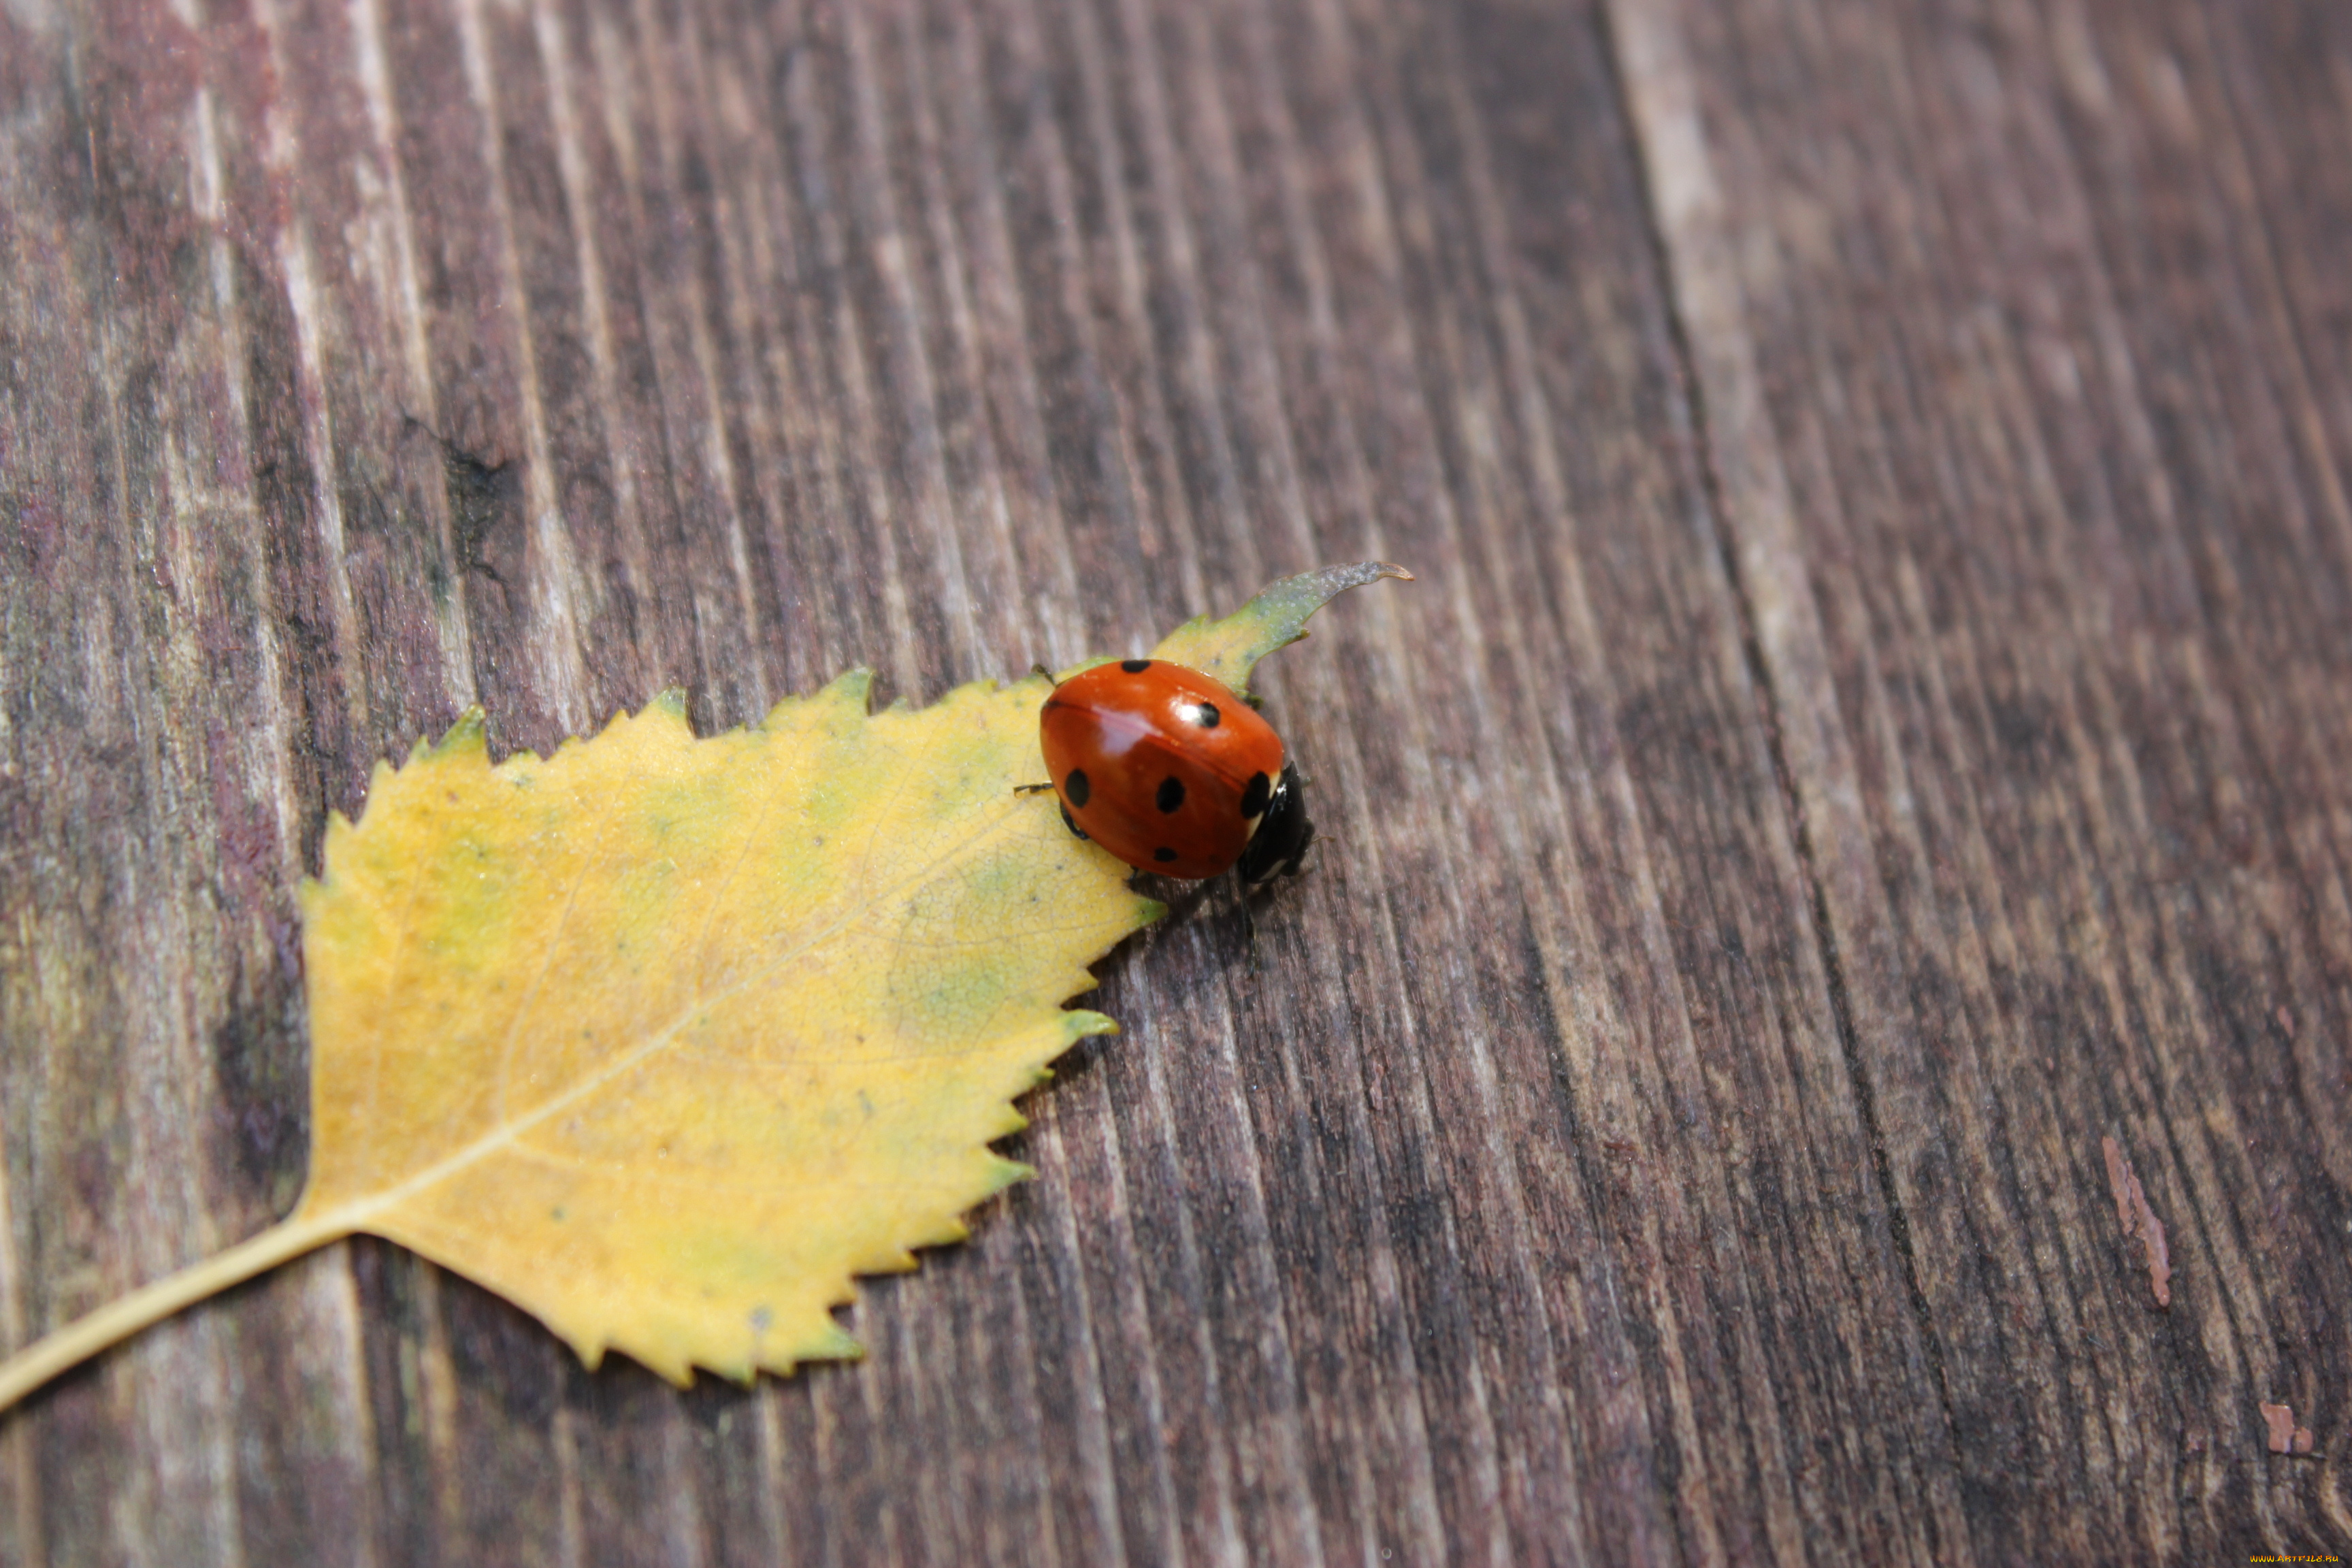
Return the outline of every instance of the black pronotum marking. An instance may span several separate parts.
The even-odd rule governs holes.
[[[1161,814],[1171,814],[1180,809],[1185,799],[1185,788],[1181,780],[1171,775],[1162,780],[1156,793],[1155,803]]]
[[[1266,810],[1272,791],[1272,782],[1263,771],[1254,773],[1247,784],[1241,804],[1241,815],[1245,820],[1258,817]]]
[[[1221,712],[1214,704],[1204,701],[1194,706],[1191,716],[1199,726],[1205,729],[1215,729],[1221,721]]]
[[[1125,673],[1139,674],[1148,670],[1153,662],[1148,658],[1130,658],[1122,661],[1120,668]]]
[[[1073,770],[1065,780],[1064,792],[1070,806],[1082,809],[1087,805],[1090,797],[1090,783],[1083,770]]]
[[[1082,840],[1087,840],[1089,837],[1075,821],[1067,805],[1064,804],[1061,807],[1062,818],[1068,829],[1077,837]]]
[[[1279,786],[1275,789],[1265,815],[1239,860],[1239,873],[1245,887],[1266,881],[1277,875],[1297,874],[1315,834],[1304,804],[1302,784],[1298,782],[1294,765],[1286,765]]]
[[[1154,853],[1155,861],[1161,863],[1172,862],[1178,858],[1177,851],[1165,846],[1155,848]]]

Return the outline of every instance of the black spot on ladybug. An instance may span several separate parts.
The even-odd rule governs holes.
[[[1154,850],[1154,860],[1160,863],[1172,862],[1178,858],[1177,852],[1171,847],[1160,847]]]
[[[1150,668],[1152,661],[1147,658],[1129,658],[1122,661],[1120,668],[1125,673],[1135,674],[1142,673]]]
[[[1192,709],[1192,717],[1199,726],[1205,729],[1215,729],[1221,721],[1221,711],[1212,703],[1203,701],[1198,704]]]
[[[1241,804],[1241,814],[1244,819],[1255,818],[1264,814],[1271,795],[1272,784],[1267,774],[1262,771],[1254,774],[1246,786]]]
[[[1090,837],[1076,825],[1066,805],[1061,807],[1062,818],[1070,832],[1081,840],[1087,840]]]
[[[1161,814],[1171,814],[1181,808],[1185,798],[1185,788],[1181,780],[1173,776],[1163,779],[1156,793],[1155,803]]]
[[[1085,808],[1090,797],[1090,783],[1083,770],[1073,770],[1065,780],[1065,793],[1069,805],[1075,808]]]

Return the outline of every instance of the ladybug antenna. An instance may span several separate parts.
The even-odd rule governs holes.
[[[1344,842],[1343,836],[1323,832],[1319,828],[1302,852],[1298,861],[1288,870],[1290,875],[1302,875],[1320,865],[1326,847]]]
[[[1057,687],[1060,683],[1052,670],[1041,662],[1032,664],[1030,674],[1045,679],[1051,684]]]

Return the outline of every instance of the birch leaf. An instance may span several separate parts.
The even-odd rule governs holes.
[[[961,1239],[962,1213],[1028,1172],[988,1147],[1024,1124],[1013,1105],[1076,1040],[1116,1026],[1062,1003],[1093,984],[1087,965],[1164,910],[1127,886],[1128,868],[1065,829],[1051,796],[1013,793],[1037,777],[1041,680],[961,687],[928,709],[866,713],[867,674],[858,670],[740,731],[697,740],[675,692],[553,753],[489,762],[479,710],[400,767],[378,766],[360,821],[330,820],[321,879],[302,888],[312,1053],[312,1168],[296,1211],[269,1231],[94,1312],[0,1366],[0,1409],[64,1368],[188,1303],[329,1241],[360,1232],[390,1238],[505,1296],[543,1320],[593,1366],[615,1347],[681,1384],[697,1365],[737,1377],[859,1352],[832,1315],[857,1274],[912,1268],[914,1248]],[[1160,647],[1234,684],[1337,592],[1401,570],[1369,563],[1286,580],[1229,618],[1192,622]]]
[[[389,1237],[496,1290],[541,1317],[593,1365],[610,1345],[678,1381],[696,1364],[738,1376],[856,1350],[830,1314],[856,1274],[912,1268],[911,1248],[961,1238],[959,1215],[1024,1173],[986,1146],[1024,1124],[1009,1101],[1043,1079],[1046,1062],[1111,1020],[1059,1005],[1092,984],[1086,964],[1161,911],[1095,856],[1069,854],[1063,825],[1012,788],[1035,774],[1037,684],[964,687],[929,709],[867,715],[862,670],[807,700],[781,704],[761,726],[697,742],[674,695],[543,761],[526,753],[490,767],[478,716],[400,772],[380,773],[360,825],[331,826],[324,879],[305,890],[315,1111],[312,1176],[293,1224],[328,1221]]]

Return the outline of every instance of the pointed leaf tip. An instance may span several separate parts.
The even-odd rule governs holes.
[[[832,710],[845,710],[861,717],[870,712],[870,693],[875,672],[869,668],[859,666],[847,668],[808,698],[788,698],[775,705],[761,722],[761,729],[773,728],[778,721],[805,710],[811,705]]]
[[[1246,697],[1250,674],[1256,663],[1268,654],[1306,636],[1305,622],[1325,605],[1343,592],[1386,578],[1413,582],[1413,574],[1391,563],[1371,561],[1306,572],[1271,584],[1234,614],[1222,618],[1200,617],[1173,632],[1154,649],[1151,656],[1204,671]]]
[[[1113,1036],[1121,1032],[1117,1021],[1103,1014],[1082,1009],[1071,1009],[1064,1014],[1065,1038],[1067,1045],[1075,1045],[1078,1040],[1096,1036]],[[1155,907],[1154,919],[1164,912],[1164,907]]]
[[[435,760],[462,756],[467,753],[487,754],[487,716],[484,709],[478,704],[469,706],[425,754]],[[425,742],[420,739],[419,749],[425,749]]]
[[[826,1333],[801,1352],[801,1360],[863,1361],[867,1355],[866,1346],[829,1318],[826,1321]],[[788,1361],[783,1369],[789,1371],[793,1363]]]

